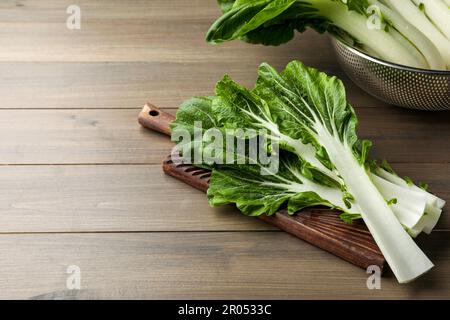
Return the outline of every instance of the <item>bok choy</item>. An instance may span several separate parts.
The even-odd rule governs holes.
[[[417,68],[441,70],[450,69],[450,8],[446,0],[284,0],[218,0],[224,14],[211,27],[207,35],[207,42],[216,43],[239,39],[252,43],[268,45],[278,45],[292,40],[295,31],[303,32],[308,28],[312,28],[321,33],[328,32],[336,37],[377,57],[388,61]]]
[[[308,67],[297,61],[292,61],[281,74],[267,64],[261,64],[256,85],[251,91],[241,86],[227,76],[217,83],[215,96],[191,98],[178,109],[176,121],[172,125],[172,139],[178,142],[184,155],[195,153],[210,154],[202,162],[193,164],[212,169],[208,197],[211,205],[234,204],[246,215],[255,216],[275,213],[281,206],[286,206],[291,215],[304,208],[320,205],[336,209],[342,212],[341,218],[347,222],[362,218],[400,283],[411,281],[434,266],[411,238],[422,232],[430,233],[440,216],[445,202],[407,179],[400,178],[386,161],[378,163],[368,158],[371,142],[357,138],[356,130],[358,121],[355,112],[346,99],[345,88],[340,80]],[[251,154],[249,145],[252,139],[257,139],[259,148],[272,155],[276,155],[278,170],[274,171],[272,165]],[[230,148],[223,141],[231,141],[234,147]],[[213,148],[215,161],[209,161]],[[201,130],[200,140],[195,132]],[[242,134],[241,129],[251,132]]]

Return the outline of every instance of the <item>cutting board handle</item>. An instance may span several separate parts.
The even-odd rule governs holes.
[[[143,108],[138,117],[139,123],[144,127],[148,129],[162,133],[166,135],[170,136],[171,134],[170,124],[175,120],[175,116],[172,115],[164,111],[149,103],[147,103]]]

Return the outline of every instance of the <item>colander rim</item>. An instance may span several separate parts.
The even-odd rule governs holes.
[[[391,62],[381,59],[372,56],[354,47],[335,37],[331,37],[332,39],[340,44],[353,53],[363,58],[382,65],[393,68],[403,70],[419,73],[426,74],[437,75],[450,76],[450,71],[446,70],[437,70],[417,68],[403,65]]]

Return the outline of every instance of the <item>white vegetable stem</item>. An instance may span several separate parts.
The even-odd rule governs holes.
[[[391,210],[367,174],[366,170],[357,162],[350,148],[345,146],[337,139],[329,134],[324,128],[319,128],[318,137],[325,147],[330,157],[346,183],[349,190],[354,197],[356,205],[359,207],[362,217],[397,279],[401,283],[405,283],[411,281],[426,272],[433,267],[433,264],[420,249],[404,229]]]
[[[415,26],[432,41],[439,51],[446,64],[447,68],[450,68],[450,42],[433,24],[410,0],[384,0],[385,3],[390,7],[395,10],[400,14],[408,21]]]
[[[409,185],[405,180],[394,174],[390,173],[382,168],[378,168],[376,171],[376,174],[391,182],[408,189],[422,193],[426,196],[430,205],[434,205],[438,208],[441,209],[445,206],[446,202],[438,197],[430,193],[425,190],[420,188],[413,184]]]
[[[440,0],[413,0],[416,5],[424,5],[425,12],[428,17],[441,32],[450,40],[450,10],[447,5]]]
[[[390,28],[389,30],[389,34],[401,45],[412,55],[413,55],[416,60],[420,65],[423,68],[429,68],[429,65],[422,53],[418,51],[418,50],[411,42],[395,29],[394,28]]]
[[[443,199],[441,199],[430,193],[420,188],[415,185],[410,185],[404,180],[396,175],[390,173],[383,169],[377,168],[376,174],[384,179],[393,183],[407,190],[420,193],[426,197],[427,201],[425,209],[426,215],[424,215],[417,225],[412,229],[416,231],[423,231],[429,235],[436,225],[440,217],[442,210],[446,203]]]
[[[395,199],[398,201],[390,207],[402,225],[410,229],[414,228],[417,225],[424,215],[427,202],[426,196],[416,191],[411,191],[386,180],[373,174],[370,175],[370,176],[374,184],[382,195],[384,199]]]
[[[372,173],[370,176],[374,184],[385,200],[388,201],[395,198],[398,202],[390,206],[391,210],[395,215],[402,226],[406,227],[411,236],[415,237],[423,231],[429,234],[436,224],[440,217],[441,210],[445,204],[443,200],[414,185],[410,186],[401,178],[391,174],[384,170],[379,169],[378,175]],[[297,155],[302,158],[324,174],[338,182],[343,183],[342,178],[334,171],[328,169],[315,157],[316,149],[310,144],[306,145],[300,140],[295,140],[279,132],[275,125],[271,132],[280,137],[280,141],[283,141],[292,147]],[[345,210],[341,198],[338,202],[334,198],[323,197],[324,194],[318,194],[323,198],[329,200],[332,204]],[[350,208],[349,212],[359,213],[359,208]],[[306,178],[299,179],[305,181]]]
[[[395,11],[384,5],[377,0],[369,0],[371,4],[378,6],[383,14],[393,25],[396,29],[408,39],[411,43],[415,45],[425,58],[430,68],[436,70],[446,70],[446,64],[443,59],[440,53],[434,44],[420,31]]]
[[[413,53],[402,45],[390,34],[383,29],[369,29],[366,17],[356,12],[348,10],[347,6],[341,3],[328,0],[317,0],[313,2],[315,8],[319,10],[320,14],[328,18],[338,27],[344,30],[372,51],[376,52],[379,57],[392,62],[419,68],[426,68],[428,67],[415,57]],[[416,7],[411,3],[414,8]]]
[[[437,223],[439,216],[433,215],[436,220],[432,221],[428,220],[431,216],[427,214],[427,220],[423,218],[426,212],[439,210],[432,205],[439,199],[419,188],[413,189],[409,188],[404,180],[395,176],[389,180],[379,175],[371,174],[372,181],[386,201],[393,199],[397,200],[396,204],[391,205],[391,209],[401,224],[410,230],[414,230],[417,232],[411,232],[411,236],[417,236],[418,233],[422,232],[424,227]],[[324,174],[338,182],[343,183],[337,172],[327,169],[316,157],[316,149],[310,144],[306,145],[300,140],[295,140],[287,136],[280,133],[276,125],[270,126],[272,134],[280,137],[279,141],[283,141],[293,148],[298,156],[309,163]],[[323,197],[336,206],[345,209],[341,199],[337,201],[332,198]],[[359,208],[351,208],[350,212],[358,213]],[[399,183],[395,178],[401,180],[404,184]],[[390,174],[383,170],[386,176]],[[300,180],[306,180],[303,176]],[[419,226],[420,220],[422,222]]]
[[[422,218],[416,226],[411,229],[413,232],[417,232],[419,233],[423,231],[427,234],[430,234],[436,225],[441,215],[443,209],[439,209],[435,207],[430,207],[432,208],[427,209],[427,212]]]
[[[327,201],[333,205],[343,210],[347,207],[346,206],[342,198],[342,193],[340,189],[324,186],[309,180],[300,173],[299,169],[288,164],[286,164],[287,169],[299,180],[302,182],[300,183],[288,180],[279,176],[275,177],[281,182],[264,182],[263,185],[284,189],[286,190],[286,193],[297,194],[297,193],[312,192],[316,193],[319,197]]]
[[[404,229],[372,181],[363,164],[360,164],[354,155],[351,147],[347,145],[346,141],[341,141],[333,118],[329,121],[333,126],[330,132],[321,116],[316,114],[309,105],[305,104],[314,118],[314,125],[310,133],[314,135],[319,143],[324,146],[330,158],[355,200],[355,204],[359,209],[362,217],[397,279],[401,283],[409,282],[431,269],[433,264],[420,249]]]
[[[391,205],[391,209],[401,224],[410,230],[415,229],[418,233],[412,233],[411,235],[415,236],[422,231],[425,226],[435,225],[440,217],[435,215],[429,215],[424,219],[425,212],[440,210],[433,205],[437,199],[442,200],[417,187],[414,189],[409,187],[404,180],[396,176],[390,177],[391,174],[383,170],[383,174],[379,175],[371,174],[372,181],[386,201],[393,199],[397,200],[396,204]],[[327,169],[316,157],[316,149],[310,144],[306,145],[300,140],[295,140],[279,132],[275,125],[270,127],[273,134],[280,137],[280,141],[283,141],[293,148],[298,156],[309,163],[324,174],[338,182],[343,183],[337,172]],[[342,205],[342,201],[335,201],[329,198],[323,198],[327,199],[336,206],[345,209]],[[359,208],[353,208],[350,210],[356,214]],[[431,216],[437,220],[430,221]],[[391,179],[385,179],[387,175]],[[399,179],[401,182],[397,181],[395,178]],[[422,224],[418,226],[421,220]],[[305,179],[303,176],[301,180]],[[441,207],[446,203],[444,202]]]

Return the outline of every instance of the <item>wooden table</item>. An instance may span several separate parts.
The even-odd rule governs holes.
[[[355,106],[360,120],[360,136],[375,141],[373,155],[390,160],[401,174],[429,182],[431,190],[450,201],[450,113],[413,112],[389,106],[365,94],[345,77],[336,62],[326,36],[308,32],[283,47],[253,46],[237,42],[212,47],[204,42],[205,32],[219,13],[214,1],[202,0],[77,0],[82,12],[81,30],[66,29],[67,8],[74,0],[2,0],[0,7],[0,298],[339,298],[450,298],[450,213],[447,208],[434,234],[419,238],[420,245],[437,265],[430,273],[409,285],[398,285],[390,272],[382,279],[382,290],[367,290],[365,272],[325,252],[254,219],[245,217],[230,207],[213,209],[208,206],[205,195],[162,173],[161,162],[170,149],[167,137],[141,129],[136,120],[140,108],[147,100],[172,112],[189,96],[210,94],[216,82],[225,72],[248,87],[254,83],[258,63],[266,61],[281,69],[289,60],[297,59],[342,78],[346,84],[350,102]],[[67,290],[67,268],[72,265],[79,266],[81,274],[81,290]]]

